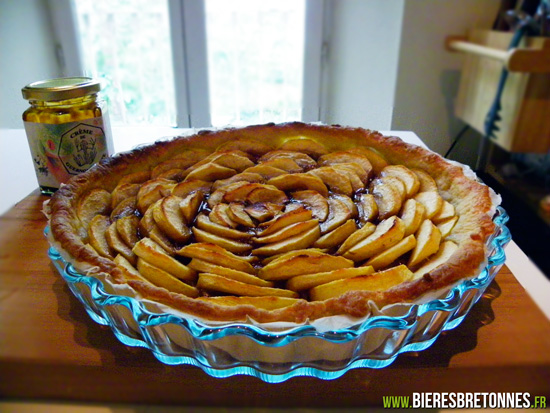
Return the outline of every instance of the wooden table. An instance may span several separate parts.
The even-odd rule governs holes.
[[[240,376],[224,379],[216,379],[191,366],[170,366],[159,363],[147,349],[128,347],[119,342],[108,327],[100,326],[90,319],[78,300],[74,298],[46,255],[48,245],[42,233],[46,222],[40,211],[45,197],[34,192],[0,218],[0,399],[57,400],[189,405],[193,406],[320,407],[353,407],[381,405],[383,395],[411,396],[413,392],[528,392],[533,396],[544,396],[550,401],[550,322],[531,300],[510,271],[504,266],[486,293],[459,327],[442,335],[432,347],[422,352],[403,354],[388,368],[378,370],[356,369],[333,381],[301,377],[279,384],[268,384],[252,377]]]

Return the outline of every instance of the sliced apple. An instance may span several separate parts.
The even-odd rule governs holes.
[[[389,266],[396,260],[403,255],[413,249],[416,245],[416,238],[412,234],[402,239],[400,242],[371,258],[367,261],[365,265],[372,266],[375,270],[379,270],[385,268]]]
[[[265,180],[263,176],[257,173],[249,172],[245,171],[232,176],[229,178],[217,181],[213,183],[212,188],[215,190],[219,188],[226,186],[235,182],[244,181],[251,183],[261,183]]]
[[[178,158],[174,158],[162,162],[155,166],[151,172],[151,178],[153,179],[157,178],[164,173],[170,170],[180,170],[184,171],[195,164],[195,161],[192,159]]]
[[[136,257],[132,251],[120,237],[117,231],[115,222],[108,227],[105,233],[105,237],[110,249],[124,256],[128,261],[134,265],[136,261]]]
[[[269,221],[261,223],[260,226],[266,228],[257,235],[263,237],[267,236],[280,230],[292,224],[309,220],[312,218],[312,212],[308,210],[303,207],[286,212]]]
[[[270,178],[289,173],[287,171],[270,165],[266,163],[263,163],[247,169],[242,173],[251,173],[261,175],[265,180],[269,180]]]
[[[335,198],[343,202],[351,212],[351,217],[354,218],[358,216],[358,209],[353,200],[349,197],[345,195],[339,194],[332,194],[331,198]]]
[[[126,280],[137,280],[151,284],[146,278],[144,278],[134,266],[119,253],[113,260],[123,274]]]
[[[329,216],[324,222],[320,224],[320,229],[322,234],[325,234],[333,230],[338,227],[344,223],[353,216],[353,211],[351,211],[346,203],[339,198],[335,197],[328,198],[329,212]]]
[[[442,239],[446,238],[451,232],[456,224],[459,218],[458,216],[454,216],[454,217],[442,222],[437,225],[441,233],[441,235]]]
[[[425,171],[417,168],[413,168],[412,170],[417,176],[419,180],[420,184],[418,192],[437,192],[438,188],[436,183],[432,176]]]
[[[221,187],[212,192],[208,198],[207,203],[211,208],[217,204],[223,201],[223,199],[226,193],[236,189],[240,187],[240,186],[249,185],[250,183],[246,181],[239,181],[233,183],[226,186]]]
[[[254,163],[247,157],[245,153],[238,151],[233,150],[233,151],[218,152],[210,161],[221,166],[235,170],[238,172],[242,172],[247,168],[254,166]]]
[[[217,245],[229,251],[237,254],[244,253],[248,253],[252,248],[249,244],[217,235],[193,226],[192,230],[195,236],[195,239],[199,242],[212,243]],[[220,227],[228,230],[230,230],[224,227]],[[197,226],[198,224],[198,217],[197,219]]]
[[[89,223],[95,215],[108,215],[110,211],[111,201],[111,194],[105,190],[96,188],[91,190],[89,193],[84,196],[77,206],[77,214],[84,228],[87,230]]]
[[[440,211],[431,218],[433,223],[438,224],[451,218],[455,216],[455,209],[454,205],[444,200],[441,208]]]
[[[155,222],[166,235],[171,239],[177,242],[185,242],[191,237],[191,232],[187,224],[180,208],[181,198],[172,195],[162,199],[162,200],[154,205],[153,210],[153,217]]]
[[[330,166],[322,167],[310,170],[308,173],[313,175],[321,179],[330,190],[335,193],[343,194],[348,196],[352,195],[354,191],[349,178],[347,174],[339,172],[338,170]]]
[[[288,200],[288,198],[285,193],[276,187],[271,185],[261,184],[261,186],[250,191],[246,197],[246,201],[251,204],[260,203],[267,203],[280,205],[284,205]]]
[[[212,162],[210,162],[200,166],[193,170],[187,175],[186,179],[195,179],[212,182],[221,179],[225,179],[230,177],[236,174],[237,172],[236,170],[222,166]]]
[[[309,296],[312,301],[321,301],[336,297],[351,291],[385,291],[402,283],[413,279],[413,273],[404,265],[400,265],[384,271],[378,272],[368,275],[360,276],[352,278],[334,281],[314,287],[310,291]]]
[[[280,261],[285,261],[290,259],[294,257],[301,256],[314,257],[327,255],[323,250],[316,248],[307,248],[305,249],[300,249],[276,255],[271,256],[263,259],[262,262],[265,268],[266,265]]]
[[[441,239],[441,232],[428,218],[422,222],[416,234],[417,244],[412,252],[408,263],[409,267],[413,267],[419,264],[427,258],[438,251]]]
[[[372,166],[368,158],[363,155],[364,154],[354,153],[350,151],[341,151],[327,154],[320,157],[318,161],[319,165],[331,165],[341,163],[355,163],[361,166],[361,167],[367,175],[370,175],[372,170]]]
[[[319,226],[317,225],[311,229],[286,239],[282,241],[260,247],[253,250],[253,255],[266,255],[270,256],[297,249],[302,249],[307,248],[313,244],[320,236]]]
[[[88,229],[88,233],[89,243],[98,254],[104,257],[112,259],[114,255],[112,254],[110,246],[106,238],[106,232],[111,224],[109,218],[103,215],[97,215],[91,219]]]
[[[131,173],[122,177],[117,185],[121,185],[129,183],[135,183],[139,184],[144,182],[150,179],[150,172],[148,171],[141,171],[137,172]]]
[[[314,219],[295,223],[283,228],[276,232],[266,236],[256,237],[253,238],[253,241],[260,244],[269,244],[279,242],[290,237],[294,236],[309,230],[315,226],[318,226],[318,220]]]
[[[125,199],[118,203],[118,204],[111,212],[110,217],[112,221],[116,220],[129,215],[135,215],[137,204],[137,198],[134,196]]]
[[[143,215],[140,220],[138,227],[140,234],[145,237],[149,236],[149,235],[151,231],[156,225],[155,221],[153,217],[153,208],[149,208]],[[160,202],[160,199],[159,201],[156,202]]]
[[[387,176],[393,176],[401,180],[405,184],[406,197],[411,197],[419,191],[420,182],[416,174],[403,165],[388,165],[382,170],[381,175],[382,177]]]
[[[287,158],[274,158],[276,159],[271,159],[258,164],[258,166],[261,165],[286,171],[288,173],[299,173],[303,171],[303,168],[298,165],[293,159]]]
[[[135,197],[139,191],[141,185],[132,183],[128,183],[126,184],[120,184],[112,191],[111,196],[111,208],[113,209],[121,202],[126,199],[130,197]]]
[[[173,292],[179,293],[191,297],[196,297],[200,294],[198,289],[183,282],[167,272],[155,266],[140,258],[137,262],[137,268],[141,275],[153,284]]]
[[[352,190],[354,193],[364,189],[366,180],[368,182],[368,175],[364,171],[358,164],[354,163],[343,163],[339,164],[335,164],[331,167],[335,170],[346,175],[348,178],[352,187]],[[363,173],[359,173],[359,171]]]
[[[182,199],[179,206],[184,218],[184,221],[190,224],[193,222],[204,201],[204,194],[201,190],[188,195]]]
[[[388,162],[377,152],[373,148],[361,147],[348,148],[348,152],[353,153],[359,154],[365,156],[369,161],[371,163],[374,174],[379,175],[383,168],[387,166]]]
[[[363,193],[358,196],[357,201],[359,220],[362,224],[372,221],[378,217],[378,206],[375,199],[374,195],[368,194]]]
[[[266,221],[270,220],[276,216],[280,215],[283,207],[279,205],[258,203],[256,204],[249,205],[244,208],[245,212],[252,218],[262,223]]]
[[[195,258],[228,268],[233,269],[251,274],[257,273],[250,263],[243,257],[238,256],[223,248],[217,245],[208,243],[193,243],[185,246],[176,252],[179,255],[191,258]]]
[[[294,298],[298,298],[298,294],[290,290],[268,287],[264,287],[241,282],[229,278],[214,274],[206,273],[202,273],[199,277],[197,287],[204,290],[213,291],[244,296],[274,296]]]
[[[135,215],[129,215],[116,220],[116,228],[118,233],[124,242],[131,248],[139,241],[138,234],[139,218]]]
[[[336,253],[338,256],[343,254],[352,247],[372,234],[373,234],[377,227],[373,223],[367,222],[359,229],[350,234],[342,243]]]
[[[312,139],[305,137],[297,137],[286,140],[280,147],[281,150],[299,152],[304,153],[308,155],[314,159],[316,159],[328,152],[327,148],[322,144]]]
[[[179,183],[172,188],[172,194],[181,198],[184,198],[191,194],[197,192],[201,192],[204,194],[209,194],[212,187],[212,182],[209,182],[197,179],[189,179]]]
[[[199,273],[206,273],[215,274],[248,284],[267,287],[272,287],[273,283],[260,278],[252,274],[229,268],[217,265],[213,263],[196,258],[193,258],[188,266]]]
[[[244,240],[252,238],[252,234],[234,229],[226,226],[221,225],[211,220],[212,213],[209,217],[205,213],[200,213],[196,219],[195,225],[202,230],[210,233],[217,236],[234,240]]]
[[[371,186],[371,190],[378,208],[379,218],[382,219],[386,219],[397,214],[400,210],[404,200],[404,192],[401,191],[397,185],[391,184],[395,182],[400,182],[398,178],[390,177],[386,177],[386,179],[378,179],[374,180]]]
[[[137,208],[141,214],[144,214],[147,209],[153,204],[160,199],[171,194],[172,189],[176,185],[175,182],[159,178],[149,181],[142,186],[139,191],[137,195]]]
[[[261,278],[267,280],[286,280],[299,275],[318,273],[339,269],[353,267],[354,263],[350,260],[344,258],[322,253],[315,255],[308,253],[299,253],[280,258],[272,261],[259,270],[258,275]]]
[[[239,225],[242,225],[246,227],[251,228],[256,227],[250,216],[246,213],[244,205],[239,203],[231,203],[227,212],[230,218]]]
[[[179,279],[189,282],[192,282],[196,280],[197,276],[196,272],[191,268],[181,263],[167,253],[162,247],[152,240],[148,238],[142,238],[132,249],[133,253],[150,264],[167,272]]]
[[[443,206],[443,200],[438,192],[421,192],[416,195],[414,199],[423,205],[424,205],[426,218],[430,219],[439,213],[439,212]]]
[[[279,150],[270,151],[262,156],[259,160],[260,163],[275,159],[291,159],[303,169],[308,169],[317,166],[316,161],[306,154],[300,152],[283,150],[279,149]]]
[[[396,244],[403,239],[404,235],[405,227],[401,219],[395,216],[393,216],[385,220],[384,220],[378,225],[373,233],[364,239],[360,241],[343,253],[344,257],[354,260],[356,262],[361,261],[376,255]]]
[[[312,216],[317,219],[321,222],[325,221],[328,216],[329,212],[328,200],[316,191],[310,190],[302,190],[291,193],[292,198],[297,201],[306,206],[306,208],[312,211]]]
[[[449,259],[454,253],[458,248],[457,244],[451,241],[445,241],[440,245],[438,252],[426,261],[424,265],[423,265],[414,272],[414,278],[417,279],[434,270],[441,265],[448,261]]]
[[[295,173],[291,174],[281,175],[270,179],[267,183],[275,186],[281,190],[287,192],[292,192],[302,190],[313,190],[319,192],[322,196],[327,197],[328,195],[328,190],[324,182],[319,177],[305,173]]]
[[[301,291],[310,289],[319,285],[325,284],[337,280],[342,280],[372,274],[374,271],[372,267],[364,266],[365,267],[352,268],[345,268],[313,274],[300,275],[292,278],[287,281],[286,286],[289,290],[296,291]]]
[[[154,222],[152,229],[149,231],[148,236],[150,238],[164,249],[169,255],[173,255],[176,249],[171,239],[166,236]]]
[[[357,227],[354,219],[348,219],[345,223],[320,237],[314,244],[313,246],[317,248],[326,249],[330,249],[339,246],[352,234],[357,230]]]
[[[425,209],[424,205],[418,202],[415,199],[411,198],[405,202],[401,211],[400,217],[403,221],[405,225],[405,237],[416,232],[422,222],[425,218]]]

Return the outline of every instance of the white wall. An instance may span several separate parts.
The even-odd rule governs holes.
[[[391,126],[399,53],[403,12],[405,0],[328,0],[327,4],[332,22],[329,35],[328,48],[328,59],[326,79],[326,103],[323,109],[325,122],[364,127],[373,129],[388,130]]]
[[[55,55],[55,43],[53,39],[53,33],[46,6],[46,0],[0,0],[0,128],[22,128],[21,114],[29,105],[21,96],[21,88],[31,82],[60,76],[60,70]]]
[[[417,133],[431,149],[444,154],[449,147],[454,137],[463,125],[460,121],[454,118],[453,110],[458,88],[463,57],[460,53],[449,53],[444,48],[445,36],[452,34],[466,34],[467,30],[474,28],[491,28],[501,0],[406,0],[405,5],[399,54],[399,65],[396,88],[394,99],[395,105],[392,121],[391,130],[411,130]],[[477,149],[475,142],[471,146]]]

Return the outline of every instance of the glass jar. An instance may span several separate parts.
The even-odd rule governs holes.
[[[87,77],[72,77],[46,80],[32,83],[22,89],[23,98],[29,100],[30,106],[23,114],[23,120],[40,189],[43,194],[51,194],[72,177],[86,171],[102,159],[109,156],[113,153],[112,139],[105,104],[98,96],[100,89],[99,82]]]

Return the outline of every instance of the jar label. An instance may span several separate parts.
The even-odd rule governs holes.
[[[39,185],[42,187],[59,188],[61,183],[65,183],[73,176],[84,172],[105,157],[109,156],[110,148],[110,138],[105,135],[109,133],[103,122],[103,116],[90,119],[60,124],[50,124],[30,122],[24,122],[24,124]]]

